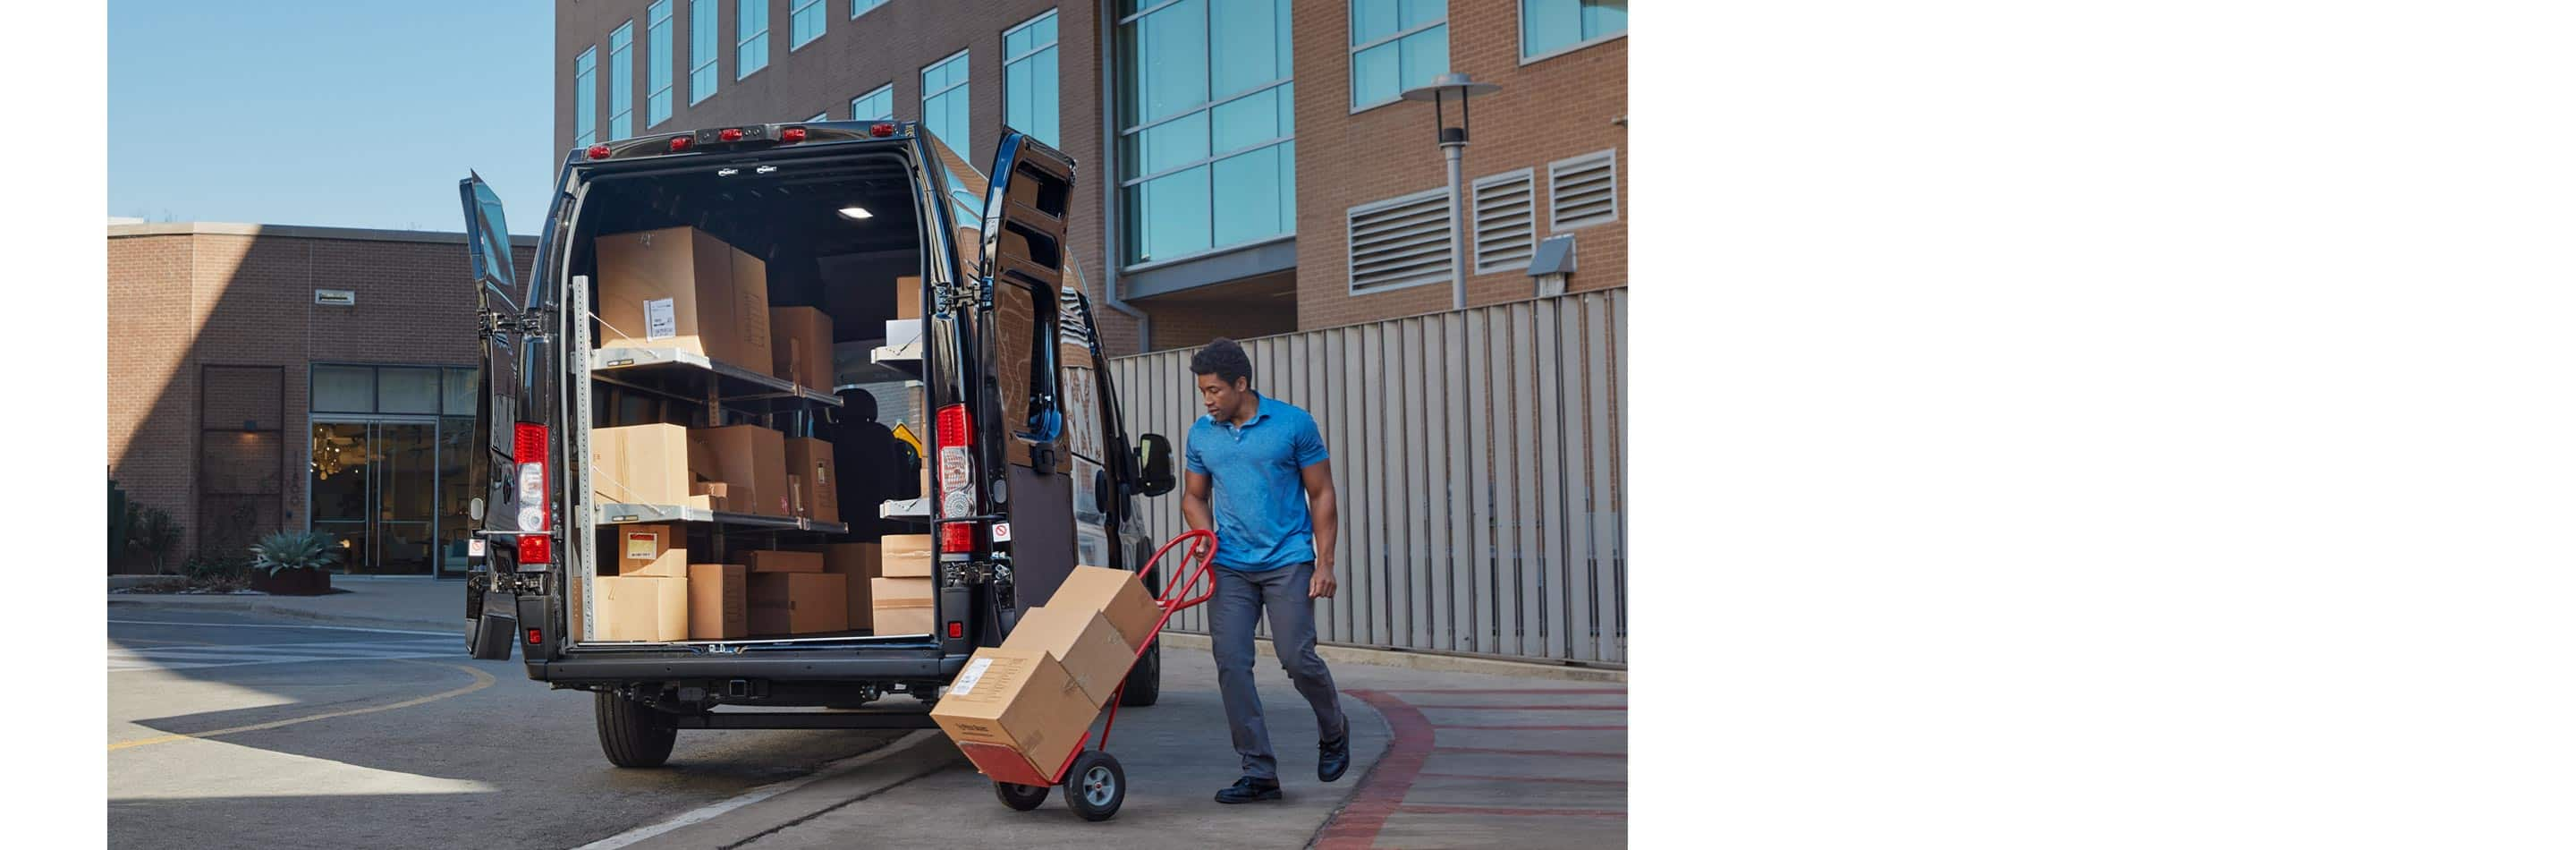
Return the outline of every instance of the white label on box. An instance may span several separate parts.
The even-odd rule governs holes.
[[[645,335],[647,340],[658,340],[676,336],[676,324],[673,298],[651,299],[644,302],[646,321]]]
[[[950,687],[948,694],[954,696],[964,696],[969,695],[981,676],[990,666],[992,659],[975,659],[964,668]]]
[[[626,535],[626,558],[637,560],[650,560],[658,558],[661,554],[660,537],[657,532],[631,532]]]

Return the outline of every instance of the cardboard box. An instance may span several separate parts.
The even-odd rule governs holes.
[[[1041,650],[1060,663],[1081,688],[1094,708],[1105,704],[1124,679],[1137,654],[1105,617],[1094,611],[1068,607],[1044,606],[1025,612],[1002,645],[1006,648]]]
[[[761,550],[750,552],[744,556],[751,571],[757,573],[824,573],[824,559],[822,554],[813,552],[777,550]]]
[[[813,307],[770,308],[770,323],[773,374],[805,387],[829,391],[833,384],[833,323],[828,313]]]
[[[592,429],[590,439],[593,490],[595,499],[614,503],[684,505],[692,503],[689,430],[680,425],[652,424]]]
[[[932,535],[918,534],[896,535],[889,534],[881,536],[881,575],[890,578],[929,578],[934,577],[935,543]]]
[[[615,526],[611,528],[617,560],[616,573],[621,576],[643,575],[686,579],[690,575],[683,527],[671,524]]]
[[[790,497],[785,478],[784,436],[780,432],[755,425],[689,429],[692,473],[726,484],[732,511],[775,516],[792,516]]]
[[[919,345],[922,341],[924,320],[917,318],[888,320],[884,322],[884,347],[898,351]]]
[[[871,615],[874,632],[878,636],[933,634],[936,624],[936,589],[932,580],[925,578],[880,578],[871,579]]]
[[[822,522],[843,522],[837,495],[839,476],[832,444],[822,438],[788,438],[784,444],[791,491],[791,507],[796,510],[796,515]]]
[[[764,264],[705,233],[688,226],[601,236],[595,240],[599,296],[593,307],[602,325],[596,332],[602,348],[674,348],[701,353],[715,360],[767,375],[771,368]]]
[[[873,593],[873,580],[879,576],[878,544],[862,543],[847,543],[805,547],[822,555],[824,572],[846,578],[846,599],[850,629],[858,630],[874,628]]]
[[[898,318],[920,318],[924,316],[922,279],[918,276],[903,276],[895,278],[894,282],[896,307],[895,314]]]
[[[691,640],[725,640],[745,637],[749,634],[748,611],[748,569],[744,565],[722,564],[693,564],[688,566],[688,635]]]
[[[620,576],[616,577],[594,577],[592,581],[594,620],[592,624],[593,639],[601,641],[674,641],[687,639],[689,623],[688,600],[689,579],[658,576]]]
[[[750,633],[756,635],[806,634],[845,631],[848,627],[844,576],[823,573],[775,573],[754,571],[747,578]]]
[[[976,651],[930,712],[936,723],[986,775],[1020,782],[1033,775],[1041,781],[1066,764],[1098,712],[1062,665],[1039,650],[988,647]]]
[[[1077,566],[1043,605],[1047,607],[1060,607],[1101,613],[1130,646],[1143,646],[1161,615],[1161,606],[1147,591],[1140,577],[1130,572],[1093,566]]]

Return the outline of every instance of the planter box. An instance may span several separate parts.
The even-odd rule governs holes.
[[[273,576],[255,569],[250,572],[251,588],[275,595],[319,595],[330,592],[330,580],[328,571],[311,569],[282,570]]]

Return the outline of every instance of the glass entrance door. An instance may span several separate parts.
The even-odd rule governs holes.
[[[312,528],[340,542],[339,571],[355,574],[430,575],[442,565],[438,517],[441,442],[437,421],[385,421],[315,422],[312,469]]]

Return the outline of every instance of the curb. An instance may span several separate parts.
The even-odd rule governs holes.
[[[145,598],[111,598],[107,600],[108,607],[155,611],[221,611],[246,613],[345,625],[430,630],[463,634],[462,616],[452,622],[364,616],[318,611],[251,599],[221,599],[199,602],[182,602]]]
[[[1561,665],[1432,653],[1412,652],[1318,644],[1316,653],[1329,662],[1362,664],[1423,671],[1472,673],[1563,681],[1627,683],[1627,670]],[[1166,646],[1190,649],[1205,649],[1210,646],[1209,637],[1199,634],[1165,631],[1160,639]],[[1275,647],[1268,638],[1258,638],[1255,649],[1261,657],[1276,657]]]

